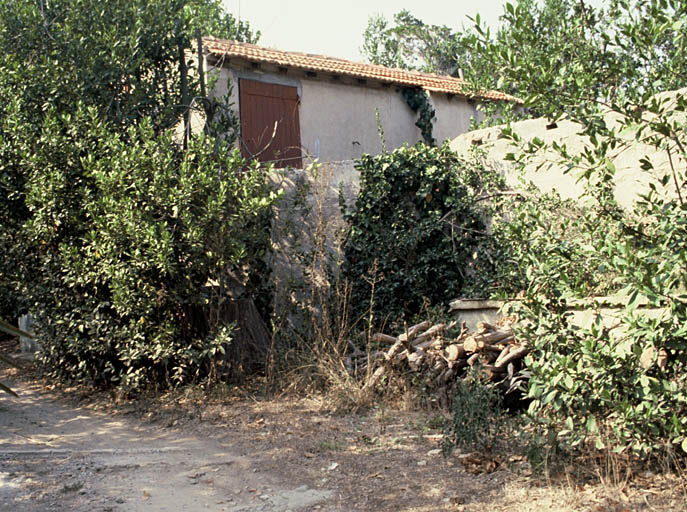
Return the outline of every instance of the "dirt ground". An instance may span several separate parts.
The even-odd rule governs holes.
[[[585,484],[560,475],[552,478],[533,473],[522,458],[513,457],[500,464],[488,462],[482,455],[457,452],[445,459],[441,453],[441,418],[437,413],[376,409],[360,414],[341,415],[329,411],[325,398],[297,398],[259,399],[244,393],[204,396],[196,390],[132,402],[113,402],[108,396],[85,394],[76,390],[49,390],[39,381],[6,369],[0,372],[0,378],[19,393],[19,399],[0,394],[0,511],[72,511],[266,511],[466,511],[682,511],[687,510],[687,495],[684,478],[647,472],[633,478]]]

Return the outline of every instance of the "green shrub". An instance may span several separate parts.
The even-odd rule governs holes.
[[[566,242],[570,253],[579,255],[578,261],[598,261],[614,280],[614,286],[627,296],[627,304],[615,329],[604,327],[600,315],[590,328],[581,328],[571,324],[565,309],[568,297],[584,297],[589,289],[566,273],[556,241],[541,233],[532,240],[534,247],[526,263],[527,284],[524,301],[518,310],[522,338],[530,340],[533,350],[526,364],[532,373],[529,392],[533,400],[530,412],[533,416],[546,419],[550,427],[558,432],[560,440],[572,446],[591,444],[599,448],[608,447],[617,451],[631,451],[643,457],[659,456],[681,445],[687,453],[687,376],[687,311],[684,270],[686,233],[680,201],[654,197],[650,200],[661,204],[648,209],[639,204],[633,217],[627,216],[615,221],[619,229],[611,229],[613,236],[600,235],[591,245],[570,237]],[[642,299],[651,307],[663,308],[664,313],[656,319],[636,310]],[[613,219],[601,215],[601,226],[613,226]]]
[[[560,141],[547,145],[539,138],[524,142],[507,129],[501,132],[520,146],[508,157],[517,163],[526,162],[528,154],[552,151],[557,165],[572,172],[585,189],[583,200],[589,212],[556,228],[551,209],[537,199],[516,210],[506,230],[527,249],[514,252],[513,276],[507,275],[496,284],[503,292],[522,291],[519,338],[528,341],[533,349],[529,358],[531,414],[567,444],[587,450],[595,447],[635,454],[646,459],[687,451],[687,384],[684,377],[687,360],[687,205],[686,124],[687,112],[685,53],[687,49],[687,4],[660,0],[622,1],[595,10],[583,2],[545,2],[543,10],[531,10],[531,1],[506,5],[504,20],[509,27],[492,38],[486,31],[480,33],[482,55],[498,70],[493,79],[515,88],[529,111],[545,114],[550,121],[568,120],[578,122],[587,147],[577,154]],[[587,329],[574,327],[565,311],[568,298],[615,290],[628,298],[617,329],[606,328],[599,322]],[[649,188],[633,205],[622,209],[615,200],[615,184],[624,179],[628,163]],[[652,320],[636,310],[643,296],[649,307],[662,308],[665,314]],[[540,26],[550,25],[555,30],[532,31],[538,17]],[[614,160],[619,154],[624,157],[623,168],[616,169]],[[549,16],[557,12],[580,12],[574,16]]]
[[[235,290],[245,291],[256,261],[261,259],[268,242],[262,219],[274,197],[264,172],[255,165],[247,166],[237,151],[203,137],[193,138],[186,153],[167,135],[155,135],[151,125],[144,122],[122,134],[115,132],[90,108],[68,116],[48,115],[40,139],[26,142],[27,204],[33,216],[25,228],[37,257],[36,277],[24,290],[39,318],[38,337],[44,348],[43,359],[51,375],[102,385],[116,385],[135,390],[150,383],[177,384],[208,373],[214,355],[222,350],[229,336],[222,321],[221,308]],[[210,319],[208,332],[193,319],[193,309],[201,309]]]
[[[526,364],[532,373],[529,388],[531,417],[542,421],[568,447],[594,447],[632,453],[646,459],[687,450],[687,379],[684,374],[687,367],[687,226],[684,215],[686,208],[678,184],[685,182],[686,170],[676,162],[655,170],[650,160],[685,143],[682,117],[687,109],[687,100],[678,92],[672,102],[647,97],[643,107],[652,111],[651,121],[636,117],[634,104],[618,106],[625,131],[643,132],[642,141],[654,150],[638,158],[637,167],[647,171],[648,191],[628,210],[621,209],[614,200],[615,167],[608,157],[611,147],[632,148],[635,139],[619,137],[615,131],[601,131],[581,158],[574,160],[587,186],[586,208],[574,207],[582,213],[560,220],[540,197],[532,197],[515,207],[506,227],[493,230],[508,233],[513,260],[502,268],[514,273],[499,283],[502,293],[512,293],[519,284],[523,300],[517,309],[520,320],[518,336],[533,347]],[[628,299],[615,328],[604,327],[600,317],[589,329],[573,325],[565,308],[569,300],[615,291]],[[637,310],[640,302],[664,312],[655,319]],[[603,127],[603,113],[589,121]]]
[[[505,412],[502,407],[502,397],[499,390],[489,386],[487,382],[480,378],[480,372],[476,371],[464,378],[457,381],[455,386],[451,404],[451,419],[445,423],[444,428],[443,450],[444,454],[450,454],[456,447],[471,450],[485,450],[494,448],[501,440],[501,434],[505,431],[507,419]]]
[[[540,255],[546,253],[549,263],[547,271],[551,279],[545,283],[540,281],[539,286],[555,282],[573,295],[585,297],[611,294],[621,288],[614,280],[616,276],[603,254],[590,248],[596,245],[602,239],[609,239],[618,235],[618,226],[598,222],[599,212],[588,206],[583,206],[572,200],[563,200],[554,192],[544,194],[532,187],[521,194],[504,198],[493,216],[490,228],[490,235],[480,240],[473,265],[474,271],[463,295],[482,297],[514,298],[530,286],[532,277],[527,268],[538,264]]]
[[[686,446],[687,425],[684,420],[687,409],[687,381],[684,356],[670,349],[667,365],[662,369],[656,361],[661,346],[684,346],[684,334],[675,331],[672,322],[636,318],[627,320],[631,328],[627,337],[618,339],[601,326],[600,321],[589,329],[577,329],[566,322],[566,315],[549,305],[538,312],[539,326],[523,331],[533,342],[533,352],[526,363],[532,374],[528,393],[533,399],[529,412],[533,417],[542,419],[557,433],[559,440],[571,447],[593,446],[599,449],[609,448],[617,452],[629,451],[643,457],[658,456],[672,452],[681,445]],[[657,352],[649,368],[642,364],[642,355],[648,349],[653,349]],[[530,302],[529,320],[534,317],[536,310]]]
[[[492,172],[488,172],[478,160],[467,161],[457,156],[447,145],[432,147],[419,143],[411,147],[407,146],[376,156],[364,155],[356,164],[360,177],[361,189],[354,207],[344,213],[351,228],[345,243],[345,275],[352,284],[352,301],[355,317],[362,317],[370,304],[374,282],[374,308],[379,322],[388,317],[411,316],[419,312],[426,298],[431,304],[443,304],[459,295],[466,281],[475,248],[486,234],[484,218],[488,203],[478,200],[487,191],[500,185],[499,178]]]
[[[230,297],[250,301],[263,274],[262,256],[267,247],[265,225],[272,196],[264,175],[228,147],[235,134],[230,129],[220,137],[192,138],[187,146],[174,143],[169,132],[189,113],[193,103],[214,111],[217,104],[203,97],[197,63],[187,52],[195,46],[197,29],[208,28],[218,36],[255,42],[259,35],[227,13],[218,0],[174,0],[146,1],[58,0],[47,2],[6,0],[0,18],[0,226],[0,311],[9,318],[28,310],[38,317],[37,334],[44,348],[45,369],[53,376],[101,385],[115,385],[138,390],[149,384],[169,385],[213,372],[212,355],[232,344],[231,322],[222,314]],[[220,110],[207,120],[213,127],[230,120]]]

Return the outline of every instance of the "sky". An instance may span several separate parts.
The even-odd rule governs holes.
[[[258,44],[283,50],[320,54],[357,61],[364,61],[359,50],[363,43],[363,35],[370,15],[381,14],[391,21],[393,15],[404,8],[426,23],[436,25],[446,25],[454,29],[472,25],[467,16],[474,16],[477,12],[488,25],[495,28],[502,13],[505,0],[482,0],[478,2],[462,0],[416,0],[412,1],[384,0],[223,0],[226,10],[242,20],[248,21],[254,30],[260,30],[262,34]]]

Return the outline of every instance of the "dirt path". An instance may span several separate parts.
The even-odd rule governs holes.
[[[77,512],[197,511],[266,512],[288,511],[365,512],[513,512],[628,512],[651,511],[673,512],[686,510],[687,478],[648,473],[631,481],[621,478],[615,483],[595,484],[588,480],[573,482],[566,476],[532,474],[523,458],[511,457],[498,463],[480,453],[455,453],[449,458],[441,457],[441,416],[430,412],[374,409],[361,414],[338,415],[329,409],[325,399],[287,397],[257,400],[242,394],[206,395],[196,388],[147,401],[114,403],[108,398],[45,391],[36,381],[14,379],[11,370],[2,370],[0,379],[19,391],[18,399],[0,393],[0,511],[16,512],[72,511]]]
[[[33,512],[58,511],[194,511],[198,510],[244,512],[300,510],[326,502],[332,493],[325,489],[314,489],[263,471],[246,457],[237,455],[223,442],[154,425],[145,425],[139,420],[122,416],[110,416],[68,402],[40,389],[37,385],[10,379],[9,384],[20,394],[20,399],[0,395],[0,510]]]

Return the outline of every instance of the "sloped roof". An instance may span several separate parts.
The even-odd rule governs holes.
[[[330,73],[364,79],[371,79],[383,82],[414,87],[420,87],[428,91],[460,95],[467,97],[477,96],[467,89],[465,81],[455,77],[389,68],[383,66],[356,62],[320,55],[283,51],[231,40],[224,40],[212,37],[204,37],[203,42],[209,53],[218,56],[241,58],[255,62],[266,63],[309,71]],[[487,91],[478,96],[489,100],[512,101],[522,103],[518,98],[496,91]]]

